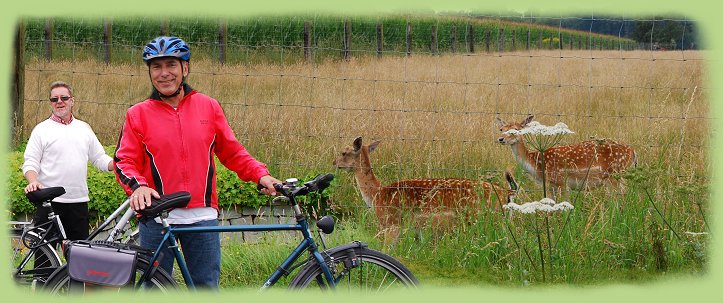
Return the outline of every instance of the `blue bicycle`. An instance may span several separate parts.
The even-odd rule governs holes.
[[[185,233],[222,232],[298,231],[304,236],[300,243],[262,285],[261,290],[270,287],[284,277],[294,274],[288,285],[292,289],[316,288],[327,289],[340,289],[358,292],[380,292],[400,288],[415,288],[419,282],[404,265],[392,257],[383,253],[369,248],[366,243],[356,241],[328,249],[320,250],[309,229],[306,216],[295,199],[312,192],[320,192],[329,186],[334,175],[326,174],[300,185],[296,179],[288,179],[282,184],[276,184],[275,188],[280,195],[273,200],[287,202],[292,206],[297,224],[237,225],[209,227],[186,227],[170,226],[165,219],[168,210],[186,205],[190,199],[189,193],[179,193],[163,196],[158,200],[154,200],[150,208],[138,212],[149,219],[161,216],[164,229],[164,236],[161,243],[155,251],[139,252],[134,289],[152,289],[167,291],[178,287],[177,283],[166,272],[154,265],[158,259],[164,243],[170,243],[174,253],[172,257],[176,260],[185,284],[190,289],[195,289],[183,256],[178,247],[176,236]],[[54,294],[66,293],[70,288],[71,281],[66,265],[55,271],[49,278],[45,285],[45,289]],[[335,223],[331,217],[324,216],[316,224],[319,230],[327,235],[333,232]],[[102,243],[120,248],[128,248],[119,243]],[[307,250],[310,255],[306,258],[301,257]],[[323,235],[320,243],[326,247]]]

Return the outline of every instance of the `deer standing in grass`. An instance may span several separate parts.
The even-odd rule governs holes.
[[[554,190],[564,192],[566,188],[579,189],[597,187],[607,183],[615,183],[614,179],[610,178],[611,174],[619,173],[637,165],[637,154],[630,146],[610,140],[590,140],[570,145],[556,146],[544,151],[544,169],[546,183],[552,185]],[[542,184],[542,158],[539,151],[528,150],[522,137],[506,133],[510,130],[520,130],[533,120],[534,116],[530,115],[523,121],[519,123],[515,122],[508,123],[497,117],[497,123],[500,128],[502,135],[498,140],[501,144],[510,145],[515,159],[538,183]]]
[[[499,186],[488,182],[449,178],[400,180],[384,187],[374,174],[368,154],[376,149],[380,141],[376,141],[368,145],[362,145],[362,138],[358,137],[354,141],[352,146],[347,146],[333,164],[338,168],[353,170],[360,193],[367,206],[374,209],[380,224],[380,228],[385,235],[385,240],[396,240],[399,234],[400,219],[404,216],[410,215],[417,227],[426,223],[431,223],[434,228],[447,227],[454,222],[455,214],[464,213],[469,217],[477,213],[482,207],[500,209],[502,204],[511,202],[515,195],[518,185],[509,171],[504,173],[511,189],[505,189]],[[483,201],[487,205],[481,205]]]

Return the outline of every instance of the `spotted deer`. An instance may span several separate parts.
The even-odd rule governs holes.
[[[553,186],[553,190],[564,192],[566,188],[579,189],[597,187],[607,183],[615,183],[614,179],[610,178],[611,174],[619,173],[637,165],[637,155],[631,146],[607,139],[590,140],[575,144],[552,147],[544,152],[545,179],[547,184]],[[528,150],[522,137],[518,135],[512,135],[505,132],[513,129],[520,130],[533,120],[534,116],[530,114],[525,120],[519,123],[515,122],[508,123],[497,117],[497,123],[502,134],[498,142],[505,145],[510,145],[515,159],[538,183],[542,185],[542,159],[540,152]]]
[[[384,186],[375,175],[372,168],[369,153],[376,149],[381,141],[376,141],[368,145],[362,145],[362,138],[358,137],[354,141],[352,146],[347,146],[333,163],[337,168],[353,170],[358,188],[364,201],[368,207],[373,208],[378,218],[381,229],[391,229],[391,237],[396,239],[401,217],[410,215],[417,227],[422,223],[431,223],[433,227],[448,225],[453,217],[461,211],[473,210],[466,213],[468,216],[474,214],[482,208],[500,209],[502,204],[510,202],[514,199],[518,185],[509,170],[504,174],[511,188],[505,189],[489,182],[452,178],[419,179],[403,180]]]

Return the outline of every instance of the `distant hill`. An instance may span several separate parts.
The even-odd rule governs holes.
[[[576,16],[554,17],[501,17],[502,19],[517,22],[545,25],[555,27],[583,31],[632,39],[640,43],[652,43],[668,49],[697,49],[701,48],[697,25],[695,21],[684,17],[676,16],[644,16],[633,19],[616,16],[602,16]],[[481,18],[489,18],[489,16],[475,16]]]

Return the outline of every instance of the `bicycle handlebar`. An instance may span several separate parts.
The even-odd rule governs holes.
[[[286,182],[274,184],[275,190],[282,195],[289,198],[293,198],[297,196],[302,196],[312,192],[320,192],[329,187],[334,177],[332,174],[320,174],[313,180],[306,182],[301,186],[297,186],[296,182],[288,182],[288,179]],[[261,184],[257,185],[257,189],[260,190],[264,188]]]

